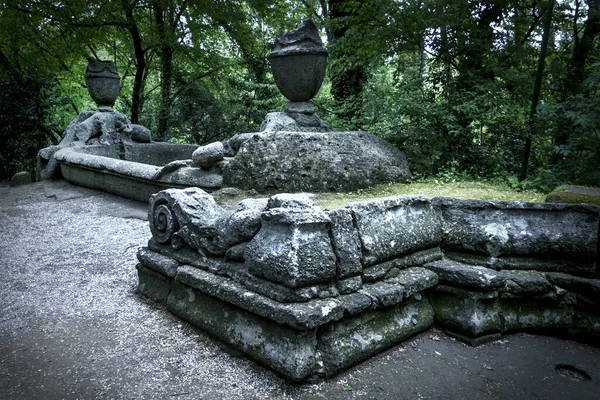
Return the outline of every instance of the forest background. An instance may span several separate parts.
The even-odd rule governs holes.
[[[507,181],[516,187],[548,191],[562,183],[600,186],[600,51],[597,38],[600,33],[600,0],[404,0],[115,0],[85,1],[5,0],[0,9],[0,179],[20,170],[34,171],[37,150],[59,142],[66,126],[79,112],[96,109],[85,88],[84,75],[88,57],[113,60],[118,66],[122,87],[115,109],[152,130],[154,140],[202,144],[258,129],[267,112],[282,111],[286,101],[275,86],[267,59],[277,36],[307,18],[312,18],[320,29],[330,56],[326,81],[314,102],[319,115],[339,129],[365,129],[387,140],[406,153],[415,177],[477,178]]]

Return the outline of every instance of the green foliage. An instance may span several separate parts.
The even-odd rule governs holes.
[[[0,173],[9,175],[24,169],[34,174],[34,160],[39,149],[55,143],[60,138],[56,136],[55,123],[52,119],[51,107],[47,91],[51,91],[52,87],[46,80],[25,79],[20,81],[0,80],[0,132]],[[0,178],[8,178],[11,176],[1,176]]]
[[[573,96],[561,103],[548,105],[542,108],[540,113],[545,119],[544,127],[546,131],[547,143],[547,152],[542,160],[544,166],[552,171],[555,179],[554,186],[559,184],[570,183],[583,185],[600,186],[600,113],[598,109],[600,98],[595,92]],[[565,143],[553,144],[550,138],[557,126],[569,132],[568,139]]]
[[[122,79],[121,94],[114,108],[132,117],[139,107],[139,122],[151,129],[158,140],[201,143],[224,139],[237,133],[257,130],[266,113],[283,109],[285,101],[275,88],[267,60],[277,35],[309,15],[323,30],[330,53],[327,80],[314,102],[319,115],[339,129],[364,129],[383,137],[405,152],[415,176],[447,184],[470,177],[489,178],[518,190],[549,189],[564,182],[600,186],[600,61],[599,40],[595,41],[584,59],[582,82],[575,90],[565,83],[572,72],[575,48],[589,38],[587,21],[592,15],[583,2],[558,1],[553,16],[554,38],[549,52],[538,114],[532,125],[532,152],[528,180],[515,181],[529,128],[528,116],[541,34],[541,19],[546,3],[537,1],[439,0],[306,0],[162,1],[84,2],[39,2],[8,0],[0,11],[0,76],[3,82],[0,150],[2,165],[31,162],[37,148],[59,141],[60,133],[78,112],[93,109],[83,78],[88,55],[115,61]]]
[[[344,127],[368,129],[396,145],[406,153],[415,176],[433,176],[440,180],[452,179],[456,175],[482,176],[506,181],[519,170],[529,126],[528,117],[539,48],[540,22],[545,6],[532,1],[528,9],[513,1],[474,1],[452,2],[432,1],[409,1],[347,2],[355,13],[339,22],[352,26],[340,46],[352,50],[352,57],[344,62],[369,65],[369,79],[359,97],[355,96],[340,106],[351,108],[360,103],[361,112],[336,123]],[[533,152],[528,180],[512,184],[519,189],[534,188],[547,190],[563,182],[600,185],[599,143],[597,106],[600,77],[596,72],[598,65],[591,63],[583,91],[564,100],[560,91],[567,78],[574,47],[583,37],[573,37],[574,28],[582,35],[587,10],[580,7],[578,16],[574,16],[574,3],[560,2],[554,12],[555,46],[548,59],[547,77],[542,86],[542,105],[533,126]],[[557,139],[557,127],[565,127],[567,139],[563,144]],[[591,55],[599,56],[597,44]]]

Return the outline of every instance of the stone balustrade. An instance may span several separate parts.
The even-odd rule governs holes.
[[[588,340],[600,340],[600,284],[598,266],[599,208],[593,206],[464,200],[410,196],[358,202],[334,211],[318,209],[307,194],[280,194],[267,199],[244,199],[235,210],[223,210],[209,195],[198,188],[170,189],[152,196],[148,213],[153,237],[138,254],[139,292],[167,306],[170,311],[297,382],[312,376],[330,376],[435,324],[474,344],[514,330],[541,330]]]

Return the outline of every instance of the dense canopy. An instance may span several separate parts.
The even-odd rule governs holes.
[[[282,110],[286,99],[276,90],[267,59],[277,35],[307,18],[313,18],[329,51],[328,77],[318,96],[313,100],[320,115],[338,128],[367,130],[384,138],[406,152],[415,176],[446,175],[492,177],[547,190],[563,182],[600,186],[600,51],[597,38],[600,32],[600,0],[276,0],[114,0],[86,1],[6,0],[0,10],[0,175],[7,176],[19,169],[31,169],[38,149],[58,142],[65,127],[78,113],[95,107],[85,89],[84,72],[89,57],[116,61],[123,86],[115,108],[136,122],[151,128],[155,139],[199,144],[225,139],[237,133],[257,130],[267,111]]]

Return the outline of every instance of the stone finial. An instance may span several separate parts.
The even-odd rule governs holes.
[[[317,28],[312,20],[307,20],[298,25],[294,30],[281,34],[276,41],[273,52],[268,55],[275,81],[279,89],[286,98],[293,102],[304,102],[309,100],[317,94],[323,81],[327,62],[327,50],[323,48]]]
[[[114,62],[88,58],[88,64],[85,76],[86,85],[89,93],[98,106],[99,111],[113,112],[112,108],[118,96],[120,88],[120,79]]]
[[[312,20],[309,19],[299,24],[294,30],[285,32],[278,37],[275,43],[273,52],[271,53],[270,57],[278,56],[291,53],[306,53],[327,54],[327,50],[324,49],[322,41],[320,37],[316,26]]]

